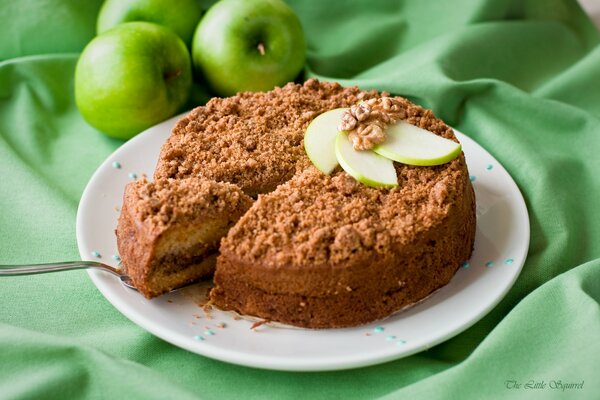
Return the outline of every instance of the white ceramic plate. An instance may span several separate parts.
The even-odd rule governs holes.
[[[207,314],[198,304],[198,287],[165,295],[149,301],[133,290],[126,288],[113,276],[101,271],[89,271],[91,279],[107,300],[132,321],[153,334],[172,344],[207,357],[242,365],[269,369],[307,371],[346,369],[376,364],[404,357],[431,347],[460,333],[482,318],[500,301],[514,283],[526,258],[529,240],[529,226],[527,210],[521,194],[506,170],[485,150],[465,135],[456,132],[463,146],[477,198],[477,229],[474,254],[449,284],[413,308],[376,323],[348,329],[308,330],[267,324],[251,330],[253,322],[216,309]],[[149,129],[117,149],[98,169],[89,182],[82,196],[77,215],[77,239],[82,260],[95,260],[117,266],[118,262],[115,230],[124,187],[130,181],[145,174],[151,177],[162,146],[178,116]]]

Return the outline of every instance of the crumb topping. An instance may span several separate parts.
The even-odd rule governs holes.
[[[266,93],[243,93],[227,98],[214,98],[204,106],[195,109],[176,124],[169,139],[162,149],[160,160],[154,178],[183,178],[193,176],[233,183],[251,196],[272,191],[280,184],[291,178],[297,171],[297,167],[304,169],[308,162],[302,143],[306,126],[318,115],[327,110],[350,106],[360,101],[381,96],[375,91],[361,91],[356,87],[343,87],[336,83],[320,82],[315,79],[309,79],[303,85],[290,83],[285,86]]]
[[[165,227],[177,221],[194,218],[199,215],[218,215],[237,208],[241,209],[250,205],[252,200],[247,196],[235,185],[194,178],[175,180],[160,179],[150,183],[144,178],[127,185],[126,194],[135,197],[135,201],[131,202],[134,212],[142,223],[148,221],[155,227]]]
[[[391,243],[401,244],[414,239],[415,235],[439,222],[464,189],[460,186],[469,183],[463,156],[446,164],[432,167],[417,167],[395,163],[399,186],[392,189],[377,189],[360,184],[339,168],[330,176],[323,175],[310,163],[302,145],[305,129],[312,119],[326,110],[351,106],[362,100],[371,108],[367,119],[359,112],[363,121],[388,111],[394,109],[390,120],[397,118],[456,142],[453,131],[429,111],[401,97],[390,98],[389,94],[342,87],[338,84],[310,79],[302,85],[290,84],[267,93],[242,93],[230,98],[212,100],[205,106],[197,108],[177,123],[167,143],[163,146],[160,160],[155,174],[156,182],[167,182],[171,185],[198,177],[199,186],[229,181],[223,197],[250,195],[259,197],[222,242],[221,250],[249,262],[271,262],[278,266],[326,264],[344,265],[345,260],[358,260],[366,254],[384,253]],[[171,194],[165,186],[162,196],[159,188],[149,189],[145,206],[161,215],[154,217],[148,212],[147,218],[159,218],[169,221],[178,211],[171,205],[188,195]],[[212,201],[201,198],[197,200],[199,208]],[[191,195],[203,196],[199,190],[190,190]],[[153,201],[158,195],[164,200]],[[219,207],[218,201],[210,207]]]
[[[261,196],[230,232],[222,244],[222,250],[236,254],[248,261],[265,263],[265,260],[275,260],[275,265],[317,265],[321,264],[344,265],[351,259],[359,260],[366,252],[372,255],[388,251],[391,243],[408,244],[418,233],[431,228],[444,219],[457,196],[461,195],[463,189],[460,177],[464,166],[464,158],[460,157],[449,163],[433,167],[414,167],[395,163],[400,186],[392,189],[378,189],[362,185],[340,169],[330,176],[324,175],[312,166],[280,187],[273,193]]]
[[[394,123],[406,117],[406,110],[401,98],[382,97],[380,98],[373,98],[366,101],[362,101],[350,107],[350,109],[343,113],[341,122],[337,130],[347,132],[349,138],[352,143],[355,150],[368,150],[372,149],[377,145],[385,141],[386,136],[385,131],[386,126]]]

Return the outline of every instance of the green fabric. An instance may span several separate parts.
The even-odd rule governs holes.
[[[266,371],[225,364],[181,350],[150,335],[122,316],[97,291],[84,271],[0,279],[0,398],[203,398],[208,399],[251,398],[432,398],[436,399],[527,398],[599,398],[600,387],[600,178],[600,35],[574,0],[345,1],[335,2],[297,0],[291,3],[303,22],[308,44],[306,75],[402,94],[425,106],[485,147],[508,169],[523,193],[530,213],[531,241],[527,262],[514,287],[496,308],[478,323],[455,338],[417,355],[374,367],[327,373],[293,373]],[[73,102],[73,74],[78,52],[93,35],[99,1],[22,0],[0,2],[0,102],[0,264],[77,260],[75,217],[80,194],[94,170],[121,142],[107,138],[83,122]],[[511,379],[524,385],[531,380],[547,382],[545,389],[506,388]],[[583,389],[551,389],[548,382],[583,383]]]

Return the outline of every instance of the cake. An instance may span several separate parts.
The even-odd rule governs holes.
[[[219,241],[248,209],[252,203],[251,199],[234,185],[196,178],[188,178],[174,181],[158,180],[149,183],[144,179],[130,183],[125,187],[124,199],[116,232],[119,252],[123,263],[135,287],[145,296],[149,298],[155,297],[176,288],[209,276],[213,273]]]
[[[468,176],[463,173],[464,161],[459,160],[443,167],[418,169],[398,165],[397,172],[402,184],[398,189],[373,189],[357,182],[342,171],[327,177],[314,168],[309,168],[276,189],[273,193],[260,197],[223,240],[218,258],[211,299],[217,307],[302,327],[321,328],[353,326],[380,319],[422,299],[449,282],[460,265],[471,256],[474,236],[473,194]]]
[[[313,166],[303,150],[302,141],[306,126],[318,115],[329,110],[389,95],[310,79],[302,85],[290,84],[266,93],[242,93],[229,98],[215,98],[179,120],[161,151],[154,178],[166,190],[180,191],[192,181],[222,185],[223,193],[215,199],[215,208],[225,209],[217,199],[226,198],[232,193],[244,200],[237,213],[227,213],[226,227],[212,238],[203,238],[201,242],[215,243],[207,257],[218,252],[210,301],[219,308],[274,321],[310,328],[327,328],[355,326],[383,318],[421,300],[450,281],[458,268],[472,253],[475,231],[475,198],[463,154],[448,163],[432,167],[418,167],[395,163],[399,186],[391,189],[367,187],[339,168],[327,176]],[[139,232],[130,227],[127,234],[118,235],[119,241],[129,240],[128,253],[120,254],[129,274],[148,277],[148,271],[162,269],[155,253],[156,240],[133,239]],[[397,96],[405,121],[456,142],[452,130],[431,112]],[[124,228],[140,219],[139,202],[148,201],[136,193],[152,183],[132,183],[126,192],[123,214],[136,210],[129,219],[121,216]],[[160,293],[166,288],[181,285],[184,279],[163,286],[159,277],[154,283],[162,290],[141,290],[148,298]],[[205,215],[186,216],[192,220],[188,226],[202,225]],[[145,250],[134,250],[143,242]]]

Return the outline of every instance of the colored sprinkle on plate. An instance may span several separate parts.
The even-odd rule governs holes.
[[[211,336],[215,335],[215,332],[211,330],[206,330],[204,333],[209,336]]]
[[[492,267],[493,265],[493,261],[489,261],[487,262],[486,262],[485,266],[488,267]]]
[[[396,339],[396,336],[390,335],[391,336],[387,336],[386,339],[388,341],[392,341]]]
[[[196,335],[195,337],[194,335],[194,339],[197,341],[204,341],[205,339],[204,337],[200,335]]]
[[[514,259],[510,258],[506,259],[504,263],[508,265],[512,264],[514,263]]]
[[[137,180],[137,174],[132,172],[127,175],[130,177],[130,178],[135,180],[136,178]]]
[[[384,327],[380,326],[378,326],[373,329],[374,332],[379,333],[384,331]]]
[[[115,161],[112,163],[112,167],[116,169],[121,169],[121,164],[119,162]]]
[[[101,254],[97,251],[93,251],[92,250],[91,255],[97,258],[101,258]]]

